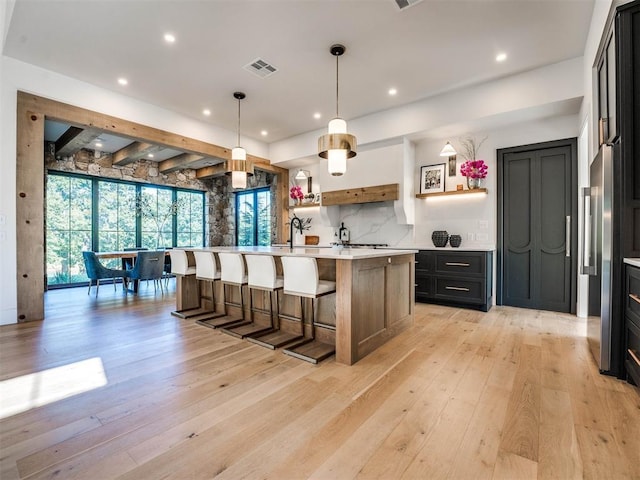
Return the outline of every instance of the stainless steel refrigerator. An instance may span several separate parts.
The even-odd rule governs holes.
[[[616,317],[617,297],[614,287],[618,284],[614,280],[619,273],[616,258],[615,241],[615,187],[618,183],[614,166],[614,156],[617,150],[617,145],[603,145],[590,167],[590,187],[583,188],[583,200],[585,223],[582,273],[589,274],[589,291],[587,331],[590,349],[602,373],[620,376],[619,359],[621,346],[620,337],[620,321]]]

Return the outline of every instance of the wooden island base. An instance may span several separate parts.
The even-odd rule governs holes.
[[[317,299],[315,313],[315,337],[318,342],[335,345],[337,363],[352,365],[413,324],[414,316],[414,251],[407,250],[361,249],[346,249],[335,251],[331,249],[301,248],[294,249],[271,247],[211,247],[203,250],[218,252],[227,251],[237,251],[244,254],[269,254],[276,257],[276,264],[281,268],[279,256],[310,256],[317,259],[321,278],[336,281],[336,294]],[[176,308],[181,311],[197,307],[211,309],[211,287],[209,282],[200,282],[193,276],[177,278]],[[300,317],[300,308],[310,313],[311,301],[306,298],[302,306],[299,298],[280,293],[280,310],[279,328],[284,332],[301,333],[300,323],[284,317]],[[268,308],[268,292],[253,290],[253,306],[260,309]],[[216,311],[223,312],[223,294],[221,285],[216,281]],[[239,302],[240,296],[237,288],[227,288],[227,299],[233,302]],[[257,312],[253,316],[255,323],[269,325],[269,315]],[[227,311],[230,316],[242,316],[239,308],[227,305]],[[249,319],[248,300],[249,290],[245,286],[245,318]],[[309,337],[311,333],[311,324],[305,324],[305,336]]]

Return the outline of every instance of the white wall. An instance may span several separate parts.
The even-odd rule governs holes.
[[[230,147],[236,144],[236,133],[213,126],[165,109],[68,77],[3,56],[0,60],[0,134],[0,164],[3,174],[0,178],[0,246],[3,252],[0,261],[0,324],[15,323],[17,315],[16,266],[16,212],[15,208],[16,186],[16,123],[17,91],[21,90],[55,100],[110,115],[214,144]],[[243,137],[242,144],[250,154],[267,158],[268,148],[265,143]],[[6,218],[5,225],[1,224],[3,217]]]
[[[582,97],[583,93],[582,77],[583,73],[583,63],[580,57],[479,85],[444,94],[407,105],[349,121],[348,126],[349,132],[357,137],[360,148],[372,143],[403,137],[416,138],[444,126],[504,115],[510,115],[514,122],[526,117],[527,111],[545,106],[550,106]],[[288,161],[316,155],[317,137],[325,133],[324,129],[269,144],[269,157],[273,163],[285,165]]]

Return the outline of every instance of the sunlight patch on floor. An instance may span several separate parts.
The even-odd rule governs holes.
[[[6,380],[0,382],[0,419],[13,415],[75,395],[107,385],[107,380],[102,361],[99,357],[96,357],[66,365]]]

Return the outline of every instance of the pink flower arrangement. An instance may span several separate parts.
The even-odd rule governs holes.
[[[485,164],[484,160],[468,160],[462,164],[460,169],[461,175],[471,178],[486,178],[488,170],[488,166]]]
[[[302,200],[304,197],[301,187],[296,185],[290,188],[290,198],[296,200]]]

